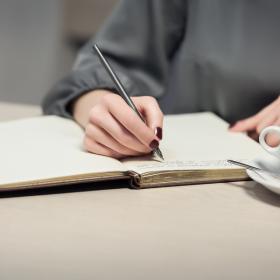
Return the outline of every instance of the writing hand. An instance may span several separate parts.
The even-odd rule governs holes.
[[[116,158],[122,158],[128,156],[135,156],[149,153],[158,146],[162,137],[163,115],[156,100],[152,97],[147,96],[137,97],[132,97],[133,102],[146,121],[146,125],[138,116],[125,102],[119,95],[103,90],[97,90],[84,95],[79,98],[74,105],[74,118],[85,128],[84,147],[86,150],[93,153]]]

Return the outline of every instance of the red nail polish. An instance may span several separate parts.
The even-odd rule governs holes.
[[[160,139],[162,139],[162,128],[158,127],[155,129],[155,132],[156,136]]]
[[[149,143],[150,148],[154,150],[155,149],[159,146],[159,142],[156,140],[152,140],[154,141],[151,141],[150,145]]]

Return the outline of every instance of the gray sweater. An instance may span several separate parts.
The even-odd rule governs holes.
[[[122,0],[94,39],[90,41],[80,51],[72,70],[67,77],[57,83],[46,97],[43,103],[43,109],[46,114],[55,114],[71,118],[71,104],[76,98],[89,91],[96,89],[105,89],[116,90],[110,79],[92,50],[92,46],[96,41],[120,77],[128,92],[133,96],[150,95],[156,97],[164,113],[181,113],[207,111],[211,111],[231,122],[254,114],[262,108],[272,102],[280,92],[280,1],[266,0],[158,0]]]

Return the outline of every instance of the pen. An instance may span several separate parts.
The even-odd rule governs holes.
[[[143,117],[137,109],[133,102],[129,96],[126,92],[121,82],[114,71],[113,70],[109,63],[105,58],[97,45],[95,44],[93,47],[97,54],[100,60],[100,61],[108,73],[110,77],[115,84],[117,88],[120,95],[125,101],[135,112],[140,118],[144,123],[145,121]],[[159,156],[163,161],[164,159],[162,153],[159,148],[155,148],[153,152]]]

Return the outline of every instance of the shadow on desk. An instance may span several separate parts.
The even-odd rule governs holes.
[[[113,181],[96,182],[58,186],[26,190],[21,190],[0,192],[0,199],[17,197],[32,196],[50,195],[54,194],[69,193],[106,190],[126,188],[127,190],[130,187],[129,180],[111,180]],[[226,183],[230,186],[237,188],[241,188],[245,193],[247,195],[258,201],[280,208],[280,196],[268,190],[264,187],[259,184],[252,181],[248,181],[243,185],[233,182]],[[205,187],[209,187],[209,185],[205,185]],[[180,186],[177,187],[180,188]]]
[[[229,183],[231,186],[236,187],[242,188],[245,192],[247,194],[251,197],[257,200],[273,206],[278,207],[280,208],[280,195],[278,195],[269,190],[257,183],[252,181],[250,184],[241,186],[233,182]]]
[[[127,180],[112,180],[114,181],[84,183],[67,185],[61,186],[48,187],[35,189],[23,190],[17,190],[0,192],[0,199],[3,198],[30,196],[49,195],[53,194],[66,193],[82,192],[91,191],[96,191],[113,189],[128,188],[129,186],[129,181]]]

